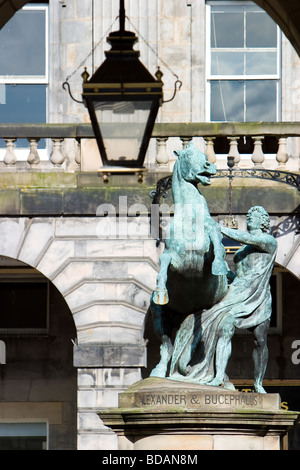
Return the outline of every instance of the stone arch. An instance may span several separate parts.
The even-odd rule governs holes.
[[[25,0],[4,0],[0,2],[0,29],[9,21],[16,12],[29,2]]]
[[[97,218],[64,219],[60,218],[4,218],[0,220],[0,255],[11,257],[29,265],[37,270],[52,282],[63,296],[73,316],[79,343],[106,343],[143,344],[144,319],[148,308],[150,296],[155,284],[158,254],[156,253],[154,240],[126,240],[125,243],[112,240],[99,240],[96,235],[101,221]]]
[[[114,333],[122,330],[121,337],[124,343],[141,342],[143,333],[144,321],[148,309],[150,296],[155,284],[158,267],[159,252],[155,247],[155,240],[126,240],[125,242],[113,240],[99,240],[96,235],[99,218],[72,219],[50,218],[24,218],[3,218],[0,222],[0,255],[11,257],[23,262],[36,269],[49,279],[63,295],[72,313],[76,327],[83,342],[100,341],[101,334],[108,340],[108,329],[114,324],[115,332],[110,330],[111,339],[114,343]],[[287,218],[278,219],[277,230],[278,251],[276,262],[297,277],[300,277],[300,237],[292,227],[279,233],[281,227],[286,226]]]
[[[287,244],[285,239],[279,241],[278,244],[279,249],[277,254],[276,261],[279,265],[283,267],[300,280],[300,238],[299,235],[292,245]]]
[[[2,421],[14,422],[40,422],[47,423],[47,442],[45,436],[43,445],[50,449],[76,449],[77,428],[76,423],[76,406],[77,372],[73,365],[73,349],[72,342],[76,337],[75,325],[67,304],[61,293],[42,273],[16,258],[7,255],[14,254],[8,248],[6,239],[6,250],[1,249],[0,264],[2,294],[9,303],[3,302],[4,311],[12,313],[8,316],[4,314],[4,319],[1,323],[0,364],[6,364],[1,370],[1,415]],[[29,322],[22,323],[23,318],[28,318]],[[16,225],[12,223],[12,227],[16,230]],[[9,319],[8,324],[5,319]]]
[[[140,379],[140,369],[146,365],[146,346],[143,337],[144,321],[151,293],[154,287],[157,273],[159,251],[156,247],[155,240],[143,239],[113,240],[109,239],[101,240],[97,235],[97,227],[102,223],[106,223],[105,218],[89,217],[34,217],[2,217],[0,221],[0,255],[16,259],[32,267],[49,279],[63,297],[72,315],[76,329],[77,343],[73,349],[73,364],[77,369],[78,385],[77,383],[78,443],[79,448],[86,448],[86,433],[96,434],[98,440],[100,432],[104,448],[110,445],[111,433],[104,429],[95,412],[99,406],[110,404],[114,407],[117,403],[118,391]]]
[[[286,0],[283,2],[280,0],[253,0],[256,4],[266,11],[279,26],[291,43],[295,49],[298,55],[300,55],[300,30],[299,25],[300,9],[299,5],[295,5],[295,2],[292,0]]]
[[[278,249],[276,259],[276,263],[284,268],[300,280],[300,242],[299,223],[299,218],[293,214],[289,216],[277,217],[272,229],[273,234],[276,238],[278,245]]]

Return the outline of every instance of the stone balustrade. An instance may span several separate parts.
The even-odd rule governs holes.
[[[171,171],[174,160],[173,149],[178,149],[179,144],[184,148],[192,139],[196,139],[201,150],[207,154],[209,161],[215,163],[219,169],[226,167],[227,156],[233,157],[235,167],[248,167],[280,169],[286,171],[299,171],[299,151],[300,123],[290,122],[279,122],[277,123],[157,123],[154,128],[146,162],[146,167],[155,171],[160,170]],[[18,169],[23,170],[57,171],[59,168],[63,171],[96,170],[102,166],[98,155],[95,168],[83,164],[83,159],[88,159],[91,151],[89,147],[85,152],[83,143],[95,138],[90,124],[0,124],[0,142],[4,143],[2,150],[1,171]],[[276,143],[276,152],[266,154],[263,150],[264,141],[271,137]],[[241,139],[247,139],[251,141],[251,154],[240,153],[239,147]],[[219,153],[215,147],[215,141],[220,138],[224,139],[227,152]],[[22,138],[22,158],[19,159],[20,149],[17,143]],[[43,151],[39,149],[38,144],[41,140],[45,143]],[[96,145],[93,150],[98,152]]]
[[[216,164],[218,168],[226,168],[228,156],[233,157],[235,168],[242,167],[277,169],[285,171],[300,171],[299,151],[300,123],[288,122],[280,122],[276,123],[198,123],[176,124],[156,124],[153,135],[158,141],[158,151],[156,157],[156,165],[161,168],[169,165],[172,160],[170,148],[168,148],[171,139],[179,136],[183,147],[187,146],[188,142],[194,139],[199,139],[199,148],[206,153],[209,161]],[[242,139],[249,139],[251,151],[240,153],[239,148]],[[272,139],[272,146],[276,148],[268,153],[263,150],[263,144],[268,139]],[[223,149],[227,147],[227,152],[216,150],[215,145],[218,138],[223,138]]]

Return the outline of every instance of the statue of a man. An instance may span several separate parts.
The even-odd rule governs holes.
[[[185,320],[176,337],[171,368],[170,378],[217,386],[222,385],[232,388],[233,384],[227,383],[226,368],[231,352],[231,340],[236,328],[249,329],[254,332],[255,344],[253,355],[254,365],[254,390],[259,393],[265,393],[262,383],[268,361],[267,335],[272,309],[272,302],[270,288],[270,281],[277,249],[277,243],[274,237],[269,234],[270,219],[268,214],[262,206],[255,206],[250,209],[247,216],[247,232],[223,227],[221,233],[245,245],[235,253],[234,261],[236,265],[235,276],[224,298],[217,304],[210,309],[190,315]]]
[[[221,325],[216,351],[216,375],[209,385],[219,385],[224,382],[225,371],[231,352],[231,341],[235,328],[252,329],[254,336],[254,349],[253,353],[254,369],[254,390],[259,393],[265,393],[262,382],[266,369],[268,359],[267,336],[272,310],[272,302],[269,283],[277,247],[277,243],[274,237],[269,234],[269,215],[262,206],[255,206],[248,211],[247,220],[247,226],[248,232],[222,227],[223,234],[245,245],[237,251],[234,258],[235,266],[235,277],[228,296],[236,296],[237,304],[233,305]],[[239,289],[245,290],[246,294],[239,293]]]

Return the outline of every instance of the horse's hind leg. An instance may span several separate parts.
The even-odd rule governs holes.
[[[171,327],[168,327],[165,323],[164,312],[164,308],[154,303],[151,298],[151,310],[154,329],[157,336],[161,341],[160,352],[160,361],[152,371],[150,376],[159,377],[166,377],[168,365],[172,355],[173,347],[171,339]]]
[[[167,281],[168,269],[171,259],[170,254],[165,250],[160,257],[160,270],[157,277],[157,285],[152,298],[153,302],[158,305],[166,305],[169,301],[168,292],[166,286]]]

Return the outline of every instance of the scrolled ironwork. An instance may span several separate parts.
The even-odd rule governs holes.
[[[211,178],[228,178],[230,183],[233,178],[255,178],[269,180],[289,185],[300,191],[300,174],[277,170],[259,169],[255,168],[243,169],[236,169],[231,168],[227,169],[219,169],[216,174]],[[152,200],[152,204],[159,204],[161,197],[165,198],[168,196],[168,192],[172,187],[172,173],[162,178],[157,182],[156,189],[150,192],[150,196]],[[162,240],[162,228],[159,223],[159,227],[155,229],[158,230],[157,247]],[[299,222],[298,220],[295,234],[300,233]]]
[[[300,174],[277,170],[261,169],[252,168],[248,169],[224,169],[218,170],[216,175],[212,178],[219,178],[226,177],[230,179],[235,178],[255,178],[269,180],[276,182],[283,183],[292,186],[300,192]]]
[[[157,182],[156,189],[150,192],[150,196],[152,199],[152,204],[156,204],[159,203],[161,197],[166,198],[168,194],[168,191],[171,189],[172,185],[172,175],[168,175],[162,178]]]
[[[277,170],[249,168],[245,169],[219,169],[215,175],[210,178],[228,178],[230,181],[234,178],[255,178],[268,180],[289,185],[300,191],[300,174]],[[152,203],[158,203],[161,197],[166,197],[168,190],[170,190],[172,186],[172,175],[168,175],[160,179],[157,183],[156,190],[151,191],[150,196],[152,199]]]

